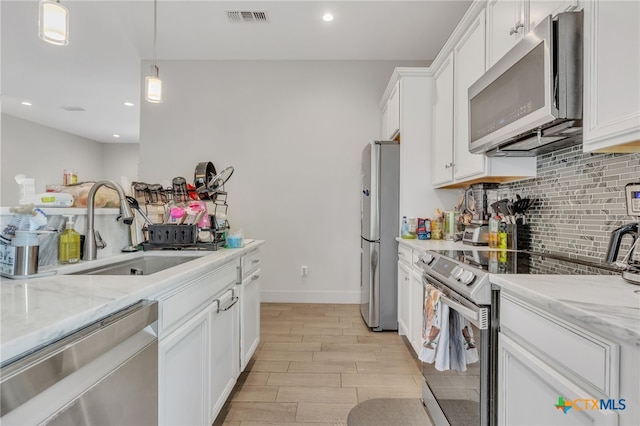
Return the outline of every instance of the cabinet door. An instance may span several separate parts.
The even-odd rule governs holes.
[[[424,295],[421,271],[413,268],[411,275],[410,284],[410,307],[411,313],[410,334],[409,339],[413,348],[417,355],[419,355],[422,347],[423,314],[423,305]]]
[[[397,81],[389,97],[387,109],[388,118],[388,122],[387,139],[391,140],[397,136],[400,130],[400,81]]]
[[[562,370],[553,368],[535,356],[503,333],[498,334],[498,425],[522,425],[526,424],[553,425],[618,425],[618,416],[614,411],[594,409],[589,409],[586,400],[600,400],[600,396],[589,393],[562,375]],[[564,405],[563,401],[575,402],[577,405],[565,412],[556,405]]]
[[[260,341],[260,271],[259,269],[244,279],[241,287],[240,302],[241,318],[240,322],[241,326],[241,330],[240,334],[241,338],[240,349],[241,357],[241,371],[243,371],[254,353]]]
[[[208,413],[209,401],[209,338],[209,310],[205,310],[177,329],[159,342],[159,425],[202,425],[211,424]]]
[[[640,15],[640,1],[590,1],[585,3],[585,39],[584,112],[583,147],[585,151],[601,150],[613,152],[640,152],[640,54],[640,27],[637,20]]]
[[[387,139],[389,131],[389,127],[388,124],[389,120],[388,111],[388,100],[384,105],[382,111],[381,135],[380,137],[382,141],[383,140]]]
[[[403,262],[398,262],[398,335],[405,335],[410,339],[409,331],[411,314],[410,295],[410,275],[411,273],[409,267]]]
[[[467,179],[476,175],[484,175],[486,166],[485,156],[469,153],[468,106],[468,88],[485,72],[485,13],[484,9],[472,23],[454,49],[454,108],[455,112],[454,139],[454,180],[460,180]]]
[[[434,186],[440,185],[452,182],[453,178],[453,131],[454,115],[453,102],[454,98],[453,93],[454,88],[453,83],[454,68],[453,53],[450,53],[447,57],[440,68],[436,72],[434,76],[433,105],[433,133],[431,162],[432,166],[432,181]]]
[[[234,289],[228,291],[215,301],[210,311],[211,319],[210,333],[211,347],[211,355],[210,359],[211,365],[210,383],[211,395],[210,416],[208,424],[212,424],[232,390],[239,373],[239,307]]]
[[[487,5],[487,54],[488,68],[494,64],[512,48],[525,33],[524,6],[524,0],[490,0]]]

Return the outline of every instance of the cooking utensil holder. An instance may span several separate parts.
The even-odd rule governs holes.
[[[187,225],[178,225],[173,224],[169,225],[148,225],[148,244],[155,246],[162,246],[170,248],[177,247],[191,246],[197,244],[197,235],[198,233],[197,224]]]
[[[507,248],[510,250],[530,250],[530,228],[528,224],[507,224]]]

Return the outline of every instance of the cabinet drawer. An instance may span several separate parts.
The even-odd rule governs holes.
[[[512,299],[502,291],[500,302],[500,331],[505,334],[521,342],[543,357],[560,372],[590,386],[592,388],[611,398],[617,398],[618,394],[619,360],[619,345],[591,333],[579,326],[550,314],[519,300]]]
[[[241,262],[242,270],[242,274],[243,278],[249,275],[254,271],[260,267],[260,261],[261,263],[260,254],[260,250],[255,250],[243,256]]]
[[[407,265],[411,265],[412,259],[412,249],[409,248],[401,244],[399,245],[398,246],[398,257],[399,261],[405,262]]]
[[[422,272],[422,270],[418,265],[420,258],[425,252],[424,250],[413,250],[412,253],[411,264],[414,269],[415,272]]]
[[[209,273],[183,288],[176,293],[160,300],[159,331],[160,338],[198,313],[202,308],[211,303],[214,297],[226,288],[236,284],[238,280],[237,262],[231,262]]]

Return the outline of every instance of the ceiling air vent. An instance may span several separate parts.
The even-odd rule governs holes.
[[[61,106],[62,109],[68,111],[72,112],[81,111],[86,111],[85,109],[79,106],[75,106],[71,105],[73,106]]]
[[[268,17],[266,11],[230,11],[226,11],[228,20],[233,23],[252,22],[268,22]]]

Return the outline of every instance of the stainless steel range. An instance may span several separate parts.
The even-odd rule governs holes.
[[[425,320],[423,332],[428,324],[428,290],[435,288],[440,292],[439,299],[440,303],[447,306],[449,318],[457,315],[463,317],[471,330],[474,345],[477,350],[477,359],[463,367],[444,371],[435,367],[439,364],[423,362],[423,398],[425,406],[434,423],[438,425],[495,425],[496,382],[497,336],[499,325],[498,289],[493,289],[489,279],[491,274],[619,274],[619,271],[604,264],[581,261],[557,255],[520,251],[468,249],[464,250],[427,251],[420,258],[418,264],[423,270]],[[430,340],[425,330],[423,334],[425,343]],[[454,331],[452,318],[449,322],[450,332]]]

